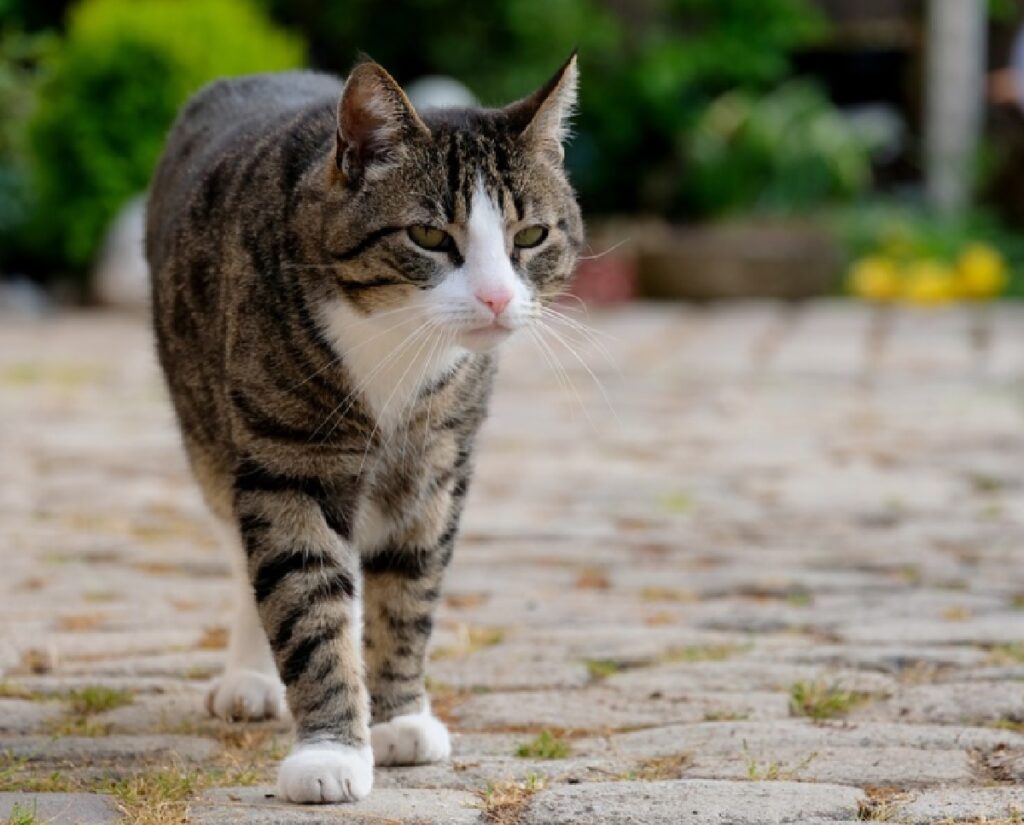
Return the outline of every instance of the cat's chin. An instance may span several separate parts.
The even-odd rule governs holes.
[[[483,327],[465,330],[460,333],[460,342],[463,347],[474,352],[487,352],[496,348],[509,338],[513,334],[514,330],[495,324]]]

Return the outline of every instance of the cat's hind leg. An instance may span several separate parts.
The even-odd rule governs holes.
[[[286,711],[285,690],[279,677],[267,637],[257,610],[236,527],[221,521],[223,535],[230,548],[236,600],[224,673],[214,681],[206,697],[206,706],[211,715],[227,720],[257,720],[282,717]]]

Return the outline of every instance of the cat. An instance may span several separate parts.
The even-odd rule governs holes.
[[[297,743],[278,769],[278,796],[305,803],[359,800],[371,791],[374,766],[442,761],[450,755],[449,731],[432,713],[424,682],[425,654],[444,570],[449,563],[470,478],[474,442],[490,397],[497,347],[514,332],[537,321],[543,306],[565,290],[582,245],[582,218],[563,164],[563,146],[577,91],[575,53],[543,87],[501,109],[415,109],[393,78],[376,62],[359,63],[345,81],[305,71],[215,81],[187,102],[173,127],[153,179],[147,212],[146,252],[152,275],[152,306],[157,348],[191,467],[211,510],[226,527],[233,544],[239,596],[224,672],[206,698],[209,712],[226,719],[260,719],[292,713]]]

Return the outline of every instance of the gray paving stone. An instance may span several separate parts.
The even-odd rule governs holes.
[[[909,801],[898,805],[895,812],[900,821],[916,825],[922,825],[940,822],[997,822],[1010,821],[1024,813],[1024,788],[1014,787],[990,787],[986,788],[943,788],[919,792]]]
[[[114,803],[109,797],[97,794],[77,793],[26,793],[0,792],[0,820],[7,821],[17,806],[18,811],[33,813],[35,817],[34,821],[51,825],[105,825],[122,821],[122,817]]]
[[[456,731],[450,764],[377,770],[377,790],[362,808],[285,808],[246,789],[196,806],[208,821],[390,821],[478,821],[477,793],[489,783],[543,776],[548,784],[528,807],[534,822],[699,822],[844,821],[856,819],[857,785],[903,785],[914,821],[1003,815],[1024,775],[1024,736],[998,727],[1024,720],[1024,666],[1013,659],[1023,638],[1024,422],[1014,382],[1023,376],[1024,306],[991,307],[991,344],[985,364],[970,342],[971,311],[893,312],[888,334],[865,305],[826,300],[791,309],[754,303],[716,309],[636,305],[590,317],[621,361],[620,375],[590,346],[579,355],[604,384],[615,416],[582,366],[567,356],[566,367],[592,424],[525,340],[510,342],[477,458],[478,469],[438,617],[430,671],[436,707]],[[202,699],[209,675],[221,667],[231,592],[226,559],[187,466],[143,320],[84,313],[0,326],[0,518],[7,564],[0,580],[0,668],[8,695],[21,688],[53,694],[97,685],[133,691],[134,703],[94,717],[115,736],[65,739],[43,736],[66,703],[0,699],[0,744],[34,777],[54,771],[84,781],[182,762],[201,770],[233,763],[273,777],[273,757],[291,741],[290,724],[233,725],[206,719]],[[888,696],[854,708],[847,719],[817,724],[789,714],[788,691],[796,681],[821,682]],[[519,759],[515,749],[544,727],[568,738],[571,754],[559,760]],[[586,660],[606,660],[620,672],[598,679]],[[750,774],[803,781],[747,782]],[[726,658],[700,662],[702,648]],[[502,631],[489,645],[484,628]]]
[[[478,796],[464,792],[452,790],[420,790],[376,787],[369,797],[357,803],[320,806],[307,806],[282,803],[268,796],[274,792],[272,788],[243,787],[218,789],[207,793],[191,807],[191,820],[199,825],[227,825],[237,823],[256,825],[285,825],[289,823],[316,823],[343,822],[355,825],[399,825],[406,823],[421,825],[477,825],[484,822]]]
[[[763,692],[690,694],[678,701],[667,700],[655,692],[631,694],[627,692],[598,687],[577,691],[538,691],[482,694],[470,697],[454,709],[453,716],[460,730],[496,730],[506,728],[533,728],[548,727],[598,731],[702,721],[710,714],[737,714],[757,718],[778,718],[788,716],[788,695]]]
[[[15,734],[28,734],[41,731],[50,723],[60,718],[64,711],[62,706],[58,703],[16,699],[0,699],[0,735]]]
[[[679,780],[640,783],[622,782],[593,785],[558,787],[541,791],[530,801],[524,821],[529,825],[677,825],[684,821],[693,825],[801,823],[812,817],[837,818],[856,818],[857,804],[864,794],[856,789],[834,785],[781,782],[730,782],[703,780]]]
[[[727,755],[695,751],[685,770],[686,777],[725,779],[772,779],[779,778],[804,782],[818,782],[862,786],[890,786],[911,787],[917,785],[950,784],[967,784],[977,779],[976,760],[965,750],[928,751],[910,747],[821,747],[810,750],[805,746],[793,747],[784,742],[758,747],[747,745],[735,753]]]
[[[947,750],[958,751],[1024,749],[1024,734],[989,728],[946,725],[893,724],[877,722],[846,722],[814,723],[805,719],[759,721],[721,721],[696,724],[670,725],[594,738],[582,738],[573,742],[574,752],[581,754],[615,754],[620,756],[653,757],[698,753],[731,756],[742,753],[744,749],[769,754],[774,749],[789,749],[805,755],[827,749],[876,750],[895,748],[918,749],[923,753]]]
[[[7,753],[16,759],[22,759],[31,764],[65,764],[84,766],[112,763],[152,763],[170,760],[201,763],[209,760],[220,751],[220,746],[214,741],[197,737],[176,735],[111,735],[91,737],[73,736],[49,737],[32,736],[22,737],[0,737],[0,753]]]
[[[892,692],[896,686],[894,680],[882,674],[855,670],[783,664],[761,661],[731,661],[685,662],[631,670],[613,675],[605,681],[606,685],[617,689],[645,694],[656,692],[667,699],[683,699],[705,692],[738,693],[782,691],[788,693],[794,683],[822,681],[850,690],[882,694]]]
[[[1024,719],[1024,683],[1012,682],[976,682],[914,685],[901,690],[889,700],[876,703],[864,709],[865,717],[885,718],[908,723],[969,724]]]

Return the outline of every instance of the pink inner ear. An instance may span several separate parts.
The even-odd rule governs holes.
[[[340,129],[347,142],[373,149],[376,144],[382,143],[388,132],[394,131],[394,115],[388,116],[389,105],[383,98],[385,91],[379,88],[368,87],[369,84],[357,83],[356,89],[346,89],[343,96]]]

